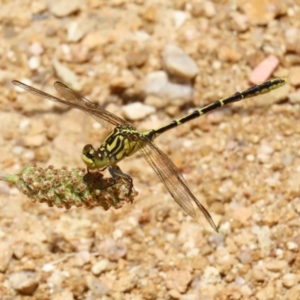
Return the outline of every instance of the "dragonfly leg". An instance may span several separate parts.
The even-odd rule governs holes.
[[[114,182],[111,184],[107,184],[107,183],[104,179],[103,181],[103,177],[102,173],[96,172],[92,172],[88,169],[87,168],[87,173],[84,175],[83,180],[88,186],[89,187],[93,189],[98,189],[103,190],[114,185],[116,183]],[[102,169],[101,171],[103,171]]]
[[[123,178],[129,182],[130,184],[130,188],[127,196],[130,196],[133,188],[132,178],[127,174],[123,173],[120,168],[116,165],[112,166],[114,167],[109,167],[108,169],[112,177],[113,181],[111,184],[108,184],[104,181],[100,179],[103,179],[103,174],[99,175],[98,173],[90,172],[89,168],[88,170],[87,168],[87,173],[85,174],[83,179],[89,186],[93,186],[93,188],[97,188],[102,189],[100,190],[106,189],[116,184],[117,182],[117,177],[119,177]],[[105,184],[104,185],[101,183],[105,182]],[[104,169],[100,170],[103,171]]]
[[[133,186],[132,179],[129,175],[122,172],[120,168],[116,165],[113,166],[115,167],[109,167],[108,170],[110,173],[112,177],[114,182],[113,181],[112,185],[116,184],[117,180],[117,177],[119,177],[123,178],[129,182],[130,183],[130,187],[129,191],[128,196],[130,196],[132,191]]]

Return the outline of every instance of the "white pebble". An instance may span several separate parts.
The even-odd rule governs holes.
[[[205,1],[203,4],[203,6],[206,17],[210,18],[215,16],[216,15],[216,11],[215,7],[213,3],[209,1]]]
[[[297,243],[290,241],[292,242],[287,242],[287,246],[288,250],[295,251],[295,252],[299,250],[299,247]]]
[[[40,56],[44,51],[44,49],[40,43],[36,42],[35,42],[31,44],[29,48],[30,53],[35,56]]]
[[[40,64],[40,56],[33,56],[29,58],[28,65],[31,70],[37,70],[39,68]]]
[[[105,271],[108,268],[109,264],[109,260],[105,259],[103,259],[99,261],[93,265],[91,270],[94,275],[98,275]]]
[[[184,12],[180,10],[178,10],[174,12],[174,16],[175,28],[177,29],[182,26],[182,24],[186,21],[187,17],[187,13]]]
[[[55,266],[53,264],[49,263],[47,264],[45,264],[42,268],[43,271],[46,272],[50,272],[54,270],[55,268]]]
[[[12,152],[13,154],[18,156],[23,152],[24,148],[21,146],[15,146],[14,148],[13,146]]]
[[[153,113],[156,111],[154,107],[143,104],[139,102],[135,102],[124,106],[122,107],[125,117],[131,121],[140,120]]]
[[[207,267],[206,267],[202,276],[202,279],[205,284],[216,284],[220,282],[221,280],[220,274],[217,268],[209,266]]]
[[[19,124],[19,130],[22,131],[27,130],[30,124],[30,119],[26,119],[22,120]]]
[[[297,274],[290,273],[288,273],[283,275],[282,282],[285,287],[290,288],[292,287],[297,283],[298,279],[296,275]]]
[[[184,51],[180,48],[174,45],[167,45],[164,50],[163,53],[163,61],[167,71],[171,74],[174,75],[185,78],[186,79],[191,79],[195,77],[199,72],[199,68],[195,62],[191,57],[184,53]]]
[[[188,100],[192,99],[193,94],[193,90],[192,86],[188,83],[184,84],[169,82],[166,72],[162,71],[156,71],[151,73],[150,73],[145,77],[143,85],[143,90],[146,95],[155,95],[163,99],[184,99]]]

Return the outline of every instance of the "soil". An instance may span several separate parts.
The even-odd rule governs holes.
[[[269,93],[230,105],[164,133],[154,143],[170,157],[182,173],[194,195],[208,210],[220,230],[216,233],[199,210],[196,218],[190,217],[177,205],[145,159],[138,153],[123,160],[118,166],[133,178],[134,188],[139,194],[132,204],[126,202],[121,208],[104,211],[100,206],[90,210],[76,207],[67,210],[32,202],[15,187],[0,181],[0,299],[51,299],[56,300],[89,299],[178,299],[182,300],[213,299],[300,299],[300,121],[300,1],[258,0],[242,1],[174,0],[152,1],[148,0],[20,1],[3,1],[0,7],[0,115],[1,173],[18,174],[27,164],[34,163],[43,168],[49,166],[75,168],[85,166],[80,157],[82,149],[87,143],[99,147],[108,132],[97,121],[82,112],[15,89],[11,80],[18,80],[57,96],[53,83],[58,80],[130,123],[141,131],[160,127],[203,106],[273,77],[290,77],[286,85]]]

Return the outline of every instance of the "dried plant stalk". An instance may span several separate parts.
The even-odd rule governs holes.
[[[112,207],[117,209],[122,207],[126,203],[132,203],[138,193],[133,189],[129,196],[130,188],[130,183],[122,179],[118,179],[117,183],[112,186],[113,178],[104,178],[100,171],[86,174],[86,170],[79,168],[70,170],[65,167],[56,170],[52,165],[45,168],[38,167],[34,164],[22,168],[24,169],[18,174],[13,175],[9,174],[5,175],[0,175],[0,180],[6,181],[15,185],[22,193],[26,195],[34,202],[47,203],[50,207],[55,206],[60,208],[64,207],[68,209],[73,206],[90,208],[101,206],[105,211]]]

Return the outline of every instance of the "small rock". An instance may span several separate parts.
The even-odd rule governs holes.
[[[253,295],[253,288],[251,284],[251,288],[248,284],[243,284],[240,288],[240,290],[242,294],[245,299],[248,298],[252,297],[250,296]]]
[[[93,265],[91,270],[94,275],[98,275],[105,271],[109,265],[109,260],[105,259],[103,259],[97,262]]]
[[[255,294],[256,298],[256,299],[261,300],[271,300],[275,298],[276,294],[275,287],[274,287],[272,282],[267,285],[267,286],[263,288]]]
[[[41,56],[39,55],[43,54],[44,50],[43,46],[39,43],[37,42],[35,42],[31,44],[29,48],[30,53],[35,56]]]
[[[82,85],[79,80],[78,76],[70,69],[58,61],[59,60],[54,60],[53,62],[54,68],[56,72],[58,77],[67,85],[68,85],[73,89],[77,91],[79,91],[82,89]]]
[[[266,262],[265,265],[266,269],[272,272],[280,272],[286,269],[287,265],[288,265],[286,261],[282,260],[273,259],[273,260]]]
[[[48,161],[51,156],[51,154],[48,148],[44,146],[40,147],[39,147],[35,149],[34,154],[35,159],[40,162],[44,162]]]
[[[92,241],[92,237],[94,232],[91,225],[91,221],[87,219],[77,219],[75,223],[73,219],[66,215],[62,215],[57,221],[56,224],[55,229],[52,230],[49,237],[50,242],[53,248],[59,249],[65,252],[68,252],[76,250],[79,251],[89,250]]]
[[[149,73],[145,78],[143,86],[143,90],[144,90],[146,94],[162,95],[164,91],[165,87],[168,83],[168,79],[167,74],[163,71],[154,71],[156,72]]]
[[[115,91],[127,89],[133,86],[135,82],[135,77],[130,73],[123,76],[116,77],[111,80],[109,84],[111,89]]]
[[[9,244],[4,242],[1,242],[0,245],[0,272],[2,272],[4,273],[7,269],[10,262],[11,258],[13,254],[13,252]]]
[[[240,32],[244,32],[248,30],[249,28],[248,20],[246,16],[245,15],[238,12],[233,12],[231,15],[232,19],[231,26],[232,29],[237,31]]]
[[[157,7],[153,6],[149,6],[151,7],[146,7],[144,11],[141,13],[141,17],[145,20],[149,22],[156,22],[157,20],[158,11]]]
[[[298,252],[299,250],[299,246],[296,242],[290,241],[291,242],[287,242],[287,249],[291,251]]]
[[[267,144],[263,144],[261,145],[260,145],[257,151],[258,153],[267,154],[265,155],[270,155],[274,153],[274,148],[270,146]]]
[[[236,263],[235,260],[232,255],[229,254],[227,249],[223,247],[219,247],[214,253],[216,265],[218,265],[218,272],[223,274],[227,274],[231,271],[234,264]]]
[[[156,71],[151,73],[150,73],[145,77],[142,88],[146,95],[155,95],[162,98],[173,99],[178,99],[178,98],[182,99],[191,100],[193,95],[193,89],[191,85],[186,83],[187,84],[182,84],[169,82],[167,75],[164,71]]]
[[[300,36],[299,28],[293,27],[292,28],[288,28],[285,33],[286,42],[286,49],[288,52],[295,53],[300,53],[300,47],[299,34]]]
[[[296,284],[296,285],[289,289],[285,294],[286,299],[293,300],[299,300],[300,298],[300,284]]]
[[[60,292],[55,293],[51,296],[51,300],[74,300],[74,298],[73,293],[69,290],[65,289],[62,291],[58,291]]]
[[[175,29],[177,29],[181,27],[184,23],[188,17],[187,13],[183,11],[179,10],[177,10],[173,12],[174,25]]]
[[[97,279],[91,276],[88,276],[86,280],[87,284],[87,285],[93,296],[94,297],[89,299],[99,299],[109,292],[109,287]]]
[[[278,58],[273,55],[271,55],[266,58],[258,65],[255,68],[251,73],[250,76],[250,82],[256,84],[258,84],[267,80],[278,66],[280,62]]]
[[[39,284],[39,277],[37,273],[33,271],[21,271],[19,272],[13,273],[9,275],[9,281],[13,289],[23,294],[28,295],[32,295],[35,291]]]
[[[235,219],[243,224],[246,224],[252,216],[253,212],[251,208],[251,207],[238,206],[234,211],[233,214],[234,219]]]
[[[130,274],[126,276],[122,276],[117,280],[115,282],[113,288],[113,290],[124,293],[126,292],[130,292],[135,286],[137,282],[137,278],[134,274]]]
[[[221,46],[218,51],[218,57],[221,61],[230,62],[239,62],[242,57],[241,53],[238,52],[231,48],[227,46]]]
[[[70,52],[66,54],[66,61],[70,61],[76,63],[83,63],[87,62],[91,59],[91,55],[90,54],[89,49],[87,46],[80,44],[75,44],[70,46]]]
[[[117,243],[114,239],[108,238],[104,240],[98,245],[98,250],[100,254],[112,261],[116,261],[123,257],[127,254],[127,248],[124,244],[120,243]]]
[[[148,58],[148,52],[141,50],[142,51],[130,52],[126,57],[127,64],[129,68],[139,67],[143,66],[146,62]]]
[[[242,251],[238,256],[239,259],[242,264],[250,264],[252,261],[251,253],[248,251]]]
[[[163,91],[163,96],[164,94],[166,98],[173,99],[182,99],[191,100],[193,96],[194,91],[192,86],[189,84],[183,84],[168,82]]]
[[[289,101],[294,104],[299,103],[300,103],[300,90],[293,93],[290,93],[288,96]]]
[[[202,278],[201,278],[205,285],[206,284],[215,284],[220,283],[221,279],[220,274],[217,268],[209,266],[207,267],[206,267],[203,273]]]
[[[201,2],[203,1],[197,1],[192,4],[191,12],[192,16],[197,18],[200,17],[212,18],[213,17],[216,15],[216,11],[215,7],[213,3],[209,1]]]
[[[172,299],[180,299],[181,295],[176,289],[171,289],[168,293]]]
[[[299,86],[300,84],[300,66],[292,66],[290,69],[290,76],[289,74],[290,79],[290,83],[295,86]]]
[[[132,121],[144,119],[147,116],[154,113],[156,111],[154,107],[143,104],[139,102],[135,102],[130,104],[129,104],[122,107],[122,109],[126,118]]]
[[[97,32],[90,32],[85,35],[81,42],[82,45],[88,47],[88,49],[91,49],[100,48],[105,44],[107,43],[107,37],[101,35],[101,33]]]
[[[166,277],[165,279],[167,288],[171,290],[173,289],[181,293],[184,293],[187,289],[188,284],[191,282],[192,278],[190,271],[186,270],[171,270],[166,273]]]
[[[89,263],[90,263],[91,259],[91,255],[93,255],[88,251],[81,251],[76,254],[76,258],[77,262],[76,265],[81,267]]]
[[[265,253],[269,252],[271,248],[271,235],[270,228],[267,226],[260,227],[256,226],[254,226],[252,230],[255,235],[256,233],[257,237],[259,246],[261,250]]]
[[[25,136],[23,139],[23,143],[25,147],[38,147],[42,146],[45,142],[45,135],[41,134],[36,134],[38,135],[30,136]]]
[[[51,264],[52,263],[48,263],[44,265],[43,266],[42,268],[43,272],[51,272],[55,270],[55,265]]]
[[[66,280],[69,275],[69,273],[67,272],[61,271],[57,269],[53,269],[55,270],[51,271],[51,274],[46,274],[50,277],[47,277],[47,285],[50,286],[62,286],[64,281]]]
[[[15,242],[13,246],[13,251],[14,255],[17,259],[21,259],[25,254],[25,243],[20,241],[21,242]]]
[[[244,278],[239,276],[235,278],[235,284],[239,286],[243,286],[245,283],[246,282]]]
[[[203,4],[203,7],[205,15],[207,18],[211,18],[215,16],[216,14],[216,10],[213,2],[209,1],[205,1]]]
[[[38,14],[40,14],[46,11],[47,10],[47,6],[46,3],[41,2],[37,1],[33,2],[31,4],[30,10],[33,15]]]
[[[253,25],[266,25],[270,23],[277,15],[281,15],[286,13],[287,8],[286,4],[282,1],[267,0],[263,1],[259,0],[251,0],[247,1],[239,2],[240,4],[240,9],[244,12],[248,19],[250,24]],[[272,7],[272,9],[269,8]]]
[[[299,278],[300,277],[293,273],[286,273],[288,274],[284,274],[282,278],[283,285],[288,288],[290,288],[294,286],[298,282]]]
[[[74,21],[70,23],[69,24],[67,30],[67,40],[70,42],[78,42],[89,32],[92,27],[90,22],[87,20],[83,20],[79,21]]]
[[[153,95],[150,95],[146,97],[144,101],[145,104],[156,108],[162,108],[166,106],[167,105],[167,101],[165,101],[162,99],[158,97]]]
[[[49,4],[49,9],[55,16],[60,17],[65,17],[74,13],[80,10],[81,1],[79,0],[67,1],[69,0],[62,0],[60,1],[50,1]]]
[[[162,55],[163,57],[163,62],[165,66],[168,73],[181,77],[185,79],[191,79],[195,77],[199,72],[198,66],[197,65],[192,58],[184,53],[179,47],[172,45],[168,45],[164,50]]]
[[[213,234],[210,238],[209,236],[209,243],[215,248],[219,247],[220,246],[224,243],[225,237],[225,235],[221,233],[215,233],[217,234]]]
[[[254,268],[252,271],[252,278],[256,281],[260,282],[264,282],[266,279],[266,275],[262,269],[260,268]]]
[[[199,296],[198,298],[197,294],[184,294],[186,295],[181,295],[180,300],[199,300]]]
[[[202,3],[197,1],[198,2],[192,2],[191,5],[191,15],[196,18],[201,17],[205,14],[204,13],[203,4]]]
[[[250,54],[246,56],[247,63],[251,69],[253,69],[257,67],[265,58],[265,56],[263,52],[261,51],[255,51],[254,53],[250,53]]]
[[[30,57],[28,61],[28,65],[31,70],[37,70],[40,66],[40,56],[34,56]]]

